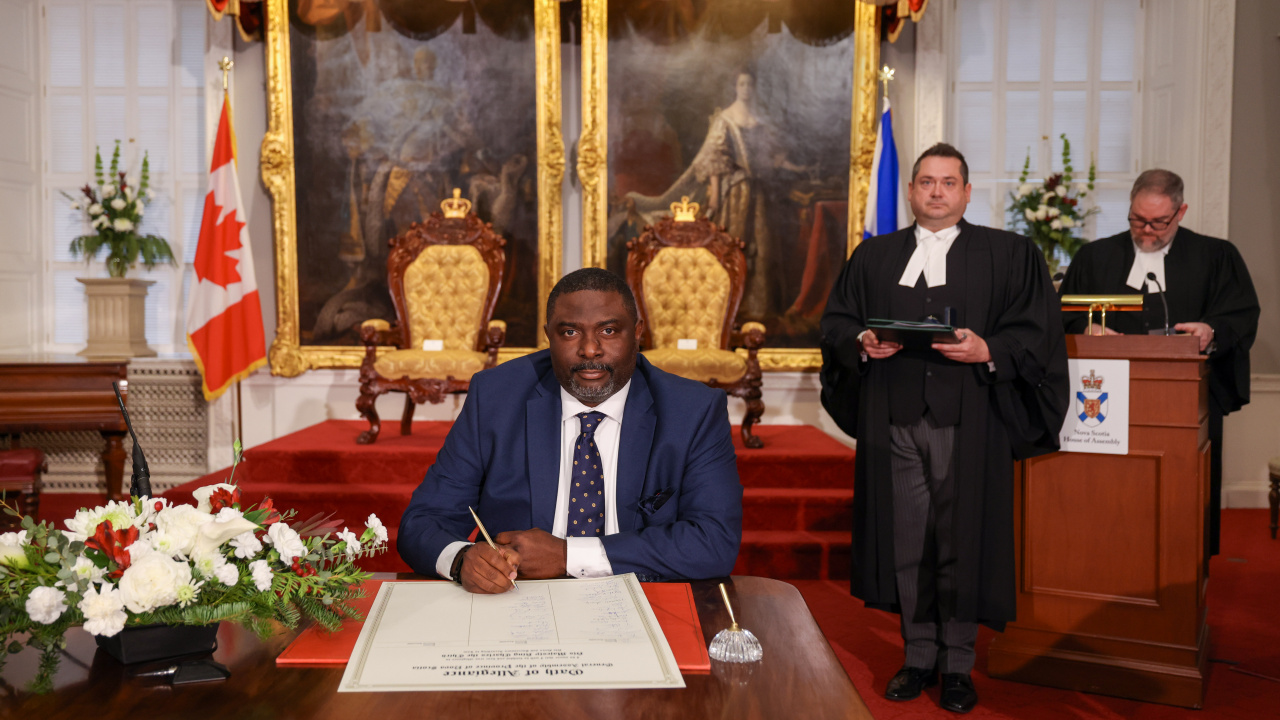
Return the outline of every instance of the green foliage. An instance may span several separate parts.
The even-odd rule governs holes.
[[[110,277],[122,278],[140,261],[147,270],[162,262],[177,265],[170,244],[160,236],[139,233],[145,210],[144,198],[150,200],[149,179],[149,157],[144,154],[139,181],[136,188],[131,187],[126,174],[120,170],[120,142],[116,141],[108,172],[104,174],[100,148],[95,154],[94,186],[88,185],[81,188],[82,200],[63,193],[73,204],[73,209],[83,209],[87,220],[94,232],[77,237],[70,244],[70,254],[90,261],[106,250],[106,266]]]
[[[1010,228],[1034,241],[1044,254],[1051,270],[1055,270],[1062,259],[1070,260],[1085,242],[1080,233],[1087,219],[1100,211],[1095,207],[1084,209],[1083,200],[1093,191],[1097,167],[1091,162],[1087,182],[1083,187],[1073,184],[1074,172],[1069,141],[1065,133],[1060,136],[1063,144],[1062,157],[1063,172],[1049,175],[1042,183],[1027,183],[1030,172],[1030,154],[1029,150],[1019,177],[1019,187],[1009,195],[1010,204],[1007,210]]]

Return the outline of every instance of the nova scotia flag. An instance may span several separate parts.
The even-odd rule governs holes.
[[[906,204],[900,180],[898,158],[892,130],[892,117],[889,99],[885,97],[883,101],[883,110],[875,147],[870,184],[864,218],[864,239],[890,233],[907,226]]]

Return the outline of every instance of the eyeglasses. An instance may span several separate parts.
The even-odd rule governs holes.
[[[1173,222],[1177,214],[1177,212],[1166,218],[1154,220],[1145,220],[1131,216],[1128,217],[1128,222],[1132,230],[1138,231],[1146,227],[1158,232],[1167,229]]]

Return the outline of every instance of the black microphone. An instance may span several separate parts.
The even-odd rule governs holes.
[[[118,382],[114,380],[112,384],[120,408],[133,441],[132,456],[132,472],[130,488],[130,494],[134,497],[150,497],[152,493],[148,466],[131,423],[130,417],[124,405]]]
[[[1169,335],[1175,334],[1170,327],[1170,315],[1164,290],[1153,271],[1146,274],[1146,279],[1154,283],[1159,290],[1160,297],[1163,305],[1165,322],[1163,330],[1150,330],[1148,334]]]
[[[1056,283],[1062,281],[1065,277],[1065,272],[1058,272],[1052,276],[1052,281]]]

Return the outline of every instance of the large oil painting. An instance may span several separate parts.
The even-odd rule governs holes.
[[[358,323],[375,317],[395,321],[387,284],[388,241],[435,211],[458,187],[480,216],[506,239],[504,277],[494,317],[508,322],[507,346],[529,348],[537,345],[544,265],[559,259],[543,257],[548,230],[540,220],[546,199],[540,199],[539,114],[547,109],[538,96],[553,78],[558,92],[558,65],[548,70],[539,55],[538,19],[545,1],[488,0],[460,3],[444,0],[286,0],[287,26],[271,17],[269,39],[287,47],[288,78],[271,78],[286,87],[291,123],[293,187],[293,268],[296,294],[285,298],[297,326],[284,328],[296,336],[293,366],[308,349],[328,349],[301,362],[309,367],[358,364]]]
[[[686,196],[700,204],[703,214],[743,241],[749,274],[737,322],[762,321],[768,327],[768,348],[813,349],[819,344],[818,322],[833,280],[849,250],[851,198],[857,197],[850,165],[865,149],[854,145],[855,91],[874,93],[874,79],[855,73],[858,44],[874,37],[874,18],[856,2],[826,0],[688,0],[684,2],[609,0],[607,4],[607,202],[603,265],[621,273],[626,264],[627,242],[639,236],[645,226],[670,213],[668,206]]]

